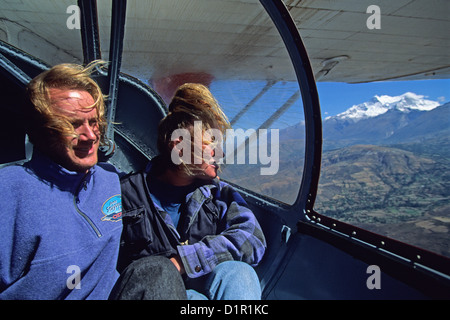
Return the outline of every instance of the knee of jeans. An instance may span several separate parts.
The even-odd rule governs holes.
[[[255,283],[255,282],[259,283],[259,279],[253,267],[248,264],[244,262],[238,261],[225,261],[216,266],[213,272],[219,275],[223,278],[228,278],[229,281],[233,281],[238,282],[242,285],[244,283]]]
[[[246,263],[238,261],[229,261],[221,263],[214,268],[212,276],[207,284],[207,288],[209,288],[209,294],[212,298],[210,299],[241,300],[245,300],[249,299],[254,300],[259,300],[261,297],[261,288],[258,276],[253,268]]]

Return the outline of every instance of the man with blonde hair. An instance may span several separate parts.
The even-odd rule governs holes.
[[[176,280],[177,269],[169,262],[152,264],[157,269],[147,268],[147,278],[136,279],[141,283],[137,286],[132,274],[127,274],[120,278],[116,268],[122,227],[122,213],[121,192],[118,173],[112,165],[98,162],[98,148],[105,143],[106,126],[104,98],[100,88],[90,76],[92,71],[102,62],[95,62],[85,67],[73,64],[62,64],[45,71],[32,80],[27,87],[30,103],[25,110],[27,133],[34,146],[32,159],[24,164],[6,167],[0,170],[0,204],[3,212],[0,227],[0,299],[108,299],[114,286],[113,299],[144,297],[147,288],[142,288],[142,283],[153,285],[159,280],[151,276],[153,271],[162,270]],[[158,297],[173,298],[186,296],[180,276],[179,285],[171,281],[172,288],[182,288],[182,295],[164,295],[168,291],[158,290]]]

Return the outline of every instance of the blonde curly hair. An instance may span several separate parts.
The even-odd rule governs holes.
[[[93,98],[95,102],[92,106],[86,108],[96,108],[100,135],[100,145],[108,145],[105,135],[107,127],[105,101],[105,97],[102,93],[98,84],[91,78],[91,74],[96,67],[103,66],[106,62],[97,60],[89,64],[85,67],[77,64],[59,64],[40,74],[33,79],[27,86],[27,92],[30,103],[28,106],[27,133],[32,143],[41,146],[54,143],[64,144],[68,143],[66,137],[77,137],[75,130],[71,123],[69,118],[60,114],[56,114],[52,108],[52,100],[50,94],[50,89],[55,89],[80,90],[87,91]]]

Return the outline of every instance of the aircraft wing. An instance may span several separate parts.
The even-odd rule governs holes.
[[[195,0],[183,1],[173,0],[155,1],[129,0],[127,7],[127,18],[124,43],[122,71],[147,81],[165,76],[189,72],[204,73],[217,79],[242,79],[251,75],[251,79],[296,80],[283,43],[266,11],[257,0]],[[299,29],[309,55],[317,81],[327,81],[355,83],[388,80],[449,78],[450,72],[450,3],[446,0],[410,0],[388,1],[358,0],[284,0]],[[70,7],[74,1],[39,0],[35,1],[4,1],[0,3],[0,39],[34,55],[51,65],[61,62],[82,62],[82,50],[79,30],[69,28],[70,23],[76,22]],[[98,17],[103,59],[108,58],[111,17],[111,1],[98,1]],[[369,7],[375,4],[379,9],[379,15],[374,11],[367,12]]]

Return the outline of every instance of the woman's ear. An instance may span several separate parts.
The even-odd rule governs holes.
[[[182,163],[189,164],[192,162],[191,157],[191,144],[190,137],[188,140],[186,137],[177,135],[172,135],[172,139],[169,143],[169,148],[171,151],[171,158],[173,163],[178,165]]]
[[[182,146],[178,145],[183,141],[183,138],[181,136],[180,138],[173,140],[172,139],[169,143],[169,149],[170,149],[172,153],[174,153],[178,152],[179,157],[182,157],[183,155],[183,150]]]

